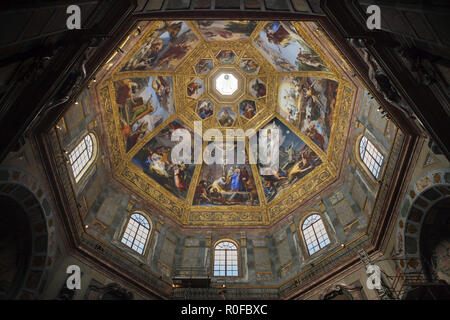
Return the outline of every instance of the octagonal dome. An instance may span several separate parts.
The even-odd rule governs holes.
[[[311,36],[315,26],[310,22],[266,21],[222,21],[229,29],[226,37],[218,30],[208,30],[201,21],[152,21],[147,24],[139,38],[134,40],[132,48],[124,54],[98,86],[98,91],[105,119],[105,130],[110,142],[111,165],[115,177],[138,197],[159,208],[161,212],[185,225],[253,226],[271,224],[288,214],[310,199],[319,197],[338,177],[343,157],[342,137],[347,136],[351,118],[354,87],[345,72],[345,65],[330,49],[327,40]],[[261,164],[249,162],[249,136],[241,139],[244,143],[244,163],[220,164],[208,164],[203,161],[176,161],[171,157],[178,140],[171,138],[176,129],[185,129],[194,142],[194,132],[202,134],[209,129],[215,129],[215,137],[204,137],[200,147],[203,155],[220,133],[224,138],[231,129],[253,130],[258,138],[263,129],[279,129],[279,169],[270,171],[262,168]],[[227,147],[238,150],[239,138],[235,138]],[[199,123],[202,131],[196,132]]]

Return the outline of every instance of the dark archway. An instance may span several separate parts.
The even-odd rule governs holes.
[[[54,219],[47,200],[41,188],[28,176],[24,174],[22,177],[18,171],[12,177],[18,180],[21,176],[23,181],[35,188],[29,188],[19,183],[8,183],[0,182],[0,299],[39,299],[46,285],[49,271],[53,264],[53,257],[49,250],[49,243],[54,241]],[[52,234],[50,239],[49,229]]]
[[[408,289],[403,298],[406,300],[450,300],[450,199],[447,195],[449,189],[440,186],[430,188],[420,194],[422,199],[432,203],[421,210],[421,218],[419,219],[419,211],[416,207],[409,218],[406,228],[409,233],[419,233],[418,244],[418,256],[420,260],[421,271],[423,275],[423,280],[417,280],[410,283]]]
[[[430,208],[422,226],[420,241],[420,253],[422,261],[424,273],[426,280],[432,282],[444,282],[450,285],[450,198],[446,198],[439,201]]]
[[[31,262],[32,250],[32,232],[30,223],[27,214],[21,205],[17,201],[10,197],[4,195],[0,195],[0,286],[0,299],[13,299],[17,296],[24,284],[27,271]]]
[[[429,224],[430,218],[429,212],[434,210],[435,205],[439,208],[439,203],[441,203],[450,197],[450,187],[448,179],[450,172],[446,171],[436,170],[428,173],[413,183],[404,201],[397,223],[396,241],[398,258],[398,266],[405,274],[421,278],[425,278],[424,269],[422,262],[422,255],[420,242],[422,230],[424,225]]]

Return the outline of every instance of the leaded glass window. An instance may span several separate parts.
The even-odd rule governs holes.
[[[140,254],[143,254],[150,230],[150,225],[147,219],[141,214],[136,213],[131,216],[129,220],[125,231],[122,237],[122,242],[129,247]]]
[[[313,214],[303,221],[302,230],[306,244],[307,249],[310,255],[318,251],[330,243],[330,241],[326,231],[325,227],[321,218],[318,214]]]
[[[383,156],[369,140],[364,136],[363,136],[360,142],[360,155],[361,159],[366,166],[375,178],[378,179],[379,174],[383,163]]]
[[[233,243],[229,241],[223,241],[218,243],[215,247],[214,256],[214,276],[238,276],[238,253],[237,246]]]

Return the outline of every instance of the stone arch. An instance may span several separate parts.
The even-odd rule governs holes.
[[[55,248],[55,220],[52,208],[42,186],[38,183],[36,179],[29,174],[19,169],[13,168],[0,168],[0,195],[5,203],[9,203],[12,210],[16,210],[23,213],[23,216],[29,226],[28,232],[31,242],[29,255],[26,260],[26,265],[18,267],[23,268],[21,276],[22,280],[15,281],[15,288],[12,289],[10,299],[38,299],[41,295],[46,286],[49,273],[54,264]],[[6,211],[2,214],[8,214]]]
[[[20,204],[11,197],[0,193],[0,205],[1,209],[0,220],[0,299],[5,300],[13,299],[17,295],[24,283],[25,278],[31,258],[32,240],[30,223],[27,215]]]
[[[396,233],[396,251],[399,258],[404,258],[398,260],[399,267],[406,273],[423,273],[424,268],[421,257],[420,242],[421,234],[423,225],[428,213],[433,206],[442,200],[450,198],[450,169],[441,169],[428,172],[411,184],[402,206],[397,222]]]
[[[450,260],[450,214],[450,197],[446,197],[435,202],[428,212],[421,230],[421,236],[419,242],[420,257],[421,257],[424,269],[424,273],[426,281],[445,283],[450,284],[450,270],[449,266]]]

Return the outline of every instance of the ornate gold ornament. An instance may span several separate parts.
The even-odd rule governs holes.
[[[104,80],[98,87],[105,130],[107,134],[111,165],[115,176],[131,187],[141,196],[181,223],[188,225],[213,225],[230,226],[269,225],[324,188],[336,178],[344,156],[344,145],[341,138],[348,135],[355,87],[338,71],[342,66],[336,67],[323,51],[321,47],[312,40],[302,23],[296,22],[291,23],[300,36],[310,45],[328,67],[329,71],[299,71],[279,72],[275,66],[264,57],[254,44],[255,39],[268,21],[260,21],[247,41],[206,41],[194,22],[187,21],[186,24],[199,40],[171,71],[138,70],[134,71],[121,71],[129,60],[147,43],[151,51],[149,39],[156,39],[155,32],[164,26],[162,21],[150,23],[133,49],[127,53],[108,79]],[[150,141],[173,121],[178,119],[193,130],[195,121],[202,121],[203,132],[211,128],[218,128],[225,134],[226,128],[260,129],[275,118],[278,119],[318,155],[322,163],[304,177],[286,189],[272,201],[267,203],[257,165],[250,165],[256,187],[259,204],[251,206],[240,205],[226,206],[193,206],[195,191],[200,179],[201,165],[196,165],[185,198],[180,198],[169,191],[154,180],[132,161],[134,156]],[[336,102],[332,117],[331,131],[328,148],[324,151],[306,134],[278,113],[278,87],[281,77],[287,76],[308,77],[335,80],[338,84]],[[122,80],[158,76],[171,77],[172,81],[174,112],[144,136],[127,152],[123,136],[114,82]],[[231,73],[236,74],[242,86],[235,96],[224,98],[213,87],[216,74],[227,70]],[[234,122],[228,127],[222,126],[217,116],[224,107],[233,111],[235,117]],[[203,119],[198,112],[198,103],[207,99],[213,103],[213,114]],[[241,115],[239,103],[245,100],[253,101],[255,105],[254,115],[250,117]],[[257,80],[265,85],[265,92],[256,97],[249,84]],[[196,66],[200,64],[207,70],[210,62],[212,66],[208,72],[199,72]],[[332,49],[338,53],[331,43],[327,40]],[[244,64],[250,69],[242,68]]]

